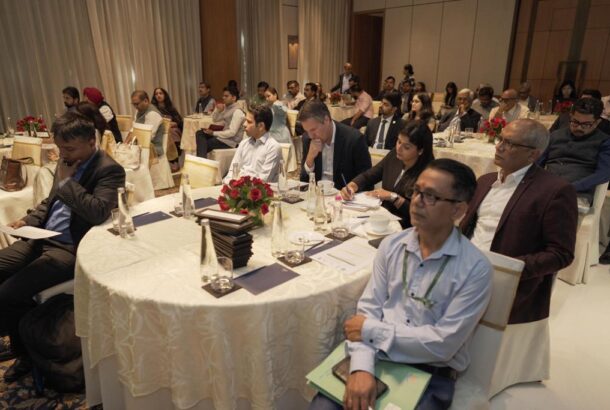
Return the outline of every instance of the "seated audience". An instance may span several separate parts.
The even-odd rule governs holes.
[[[605,119],[610,120],[610,95],[600,98],[603,103],[604,108],[603,110],[602,117]]]
[[[152,103],[158,110],[163,117],[170,120],[169,136],[170,140],[169,143],[173,143],[176,147],[176,150],[172,150],[168,149],[168,159],[172,166],[172,171],[177,171],[179,148],[183,129],[183,121],[182,117],[173,104],[171,98],[165,89],[159,87],[154,90],[153,95]],[[173,153],[170,158],[170,152]]]
[[[381,149],[392,149],[396,144],[397,136],[404,126],[404,122],[401,118],[399,110],[400,102],[400,95],[396,92],[385,95],[381,102],[380,110],[381,114],[368,122],[365,132],[367,143],[370,147]]]
[[[549,132],[553,132],[561,128],[564,128],[569,126],[571,116],[571,112],[561,112],[551,127]],[[599,90],[593,89],[584,89],[581,93],[580,98],[594,98],[601,101],[601,94]],[[600,116],[600,122],[596,128],[606,134],[610,135],[610,121]]]
[[[464,131],[469,128],[473,129],[474,132],[477,132],[481,116],[478,112],[471,108],[474,96],[474,92],[469,89],[463,89],[459,91],[456,99],[457,103],[457,107],[442,116],[439,123],[438,131],[443,131],[448,128],[454,121],[459,123],[460,131]]]
[[[376,384],[374,375],[377,361],[382,360],[408,364],[432,374],[430,381],[418,403],[417,409],[448,409],[452,403],[457,372],[463,372],[469,365],[468,341],[487,307],[491,296],[492,277],[493,269],[486,257],[460,233],[454,225],[464,214],[476,186],[475,175],[469,167],[454,160],[440,159],[431,162],[416,181],[410,207],[411,221],[414,227],[389,236],[381,243],[373,264],[373,272],[357,306],[357,314],[344,322],[344,332],[347,339],[347,350],[350,357],[350,373],[346,384],[343,407],[320,394],[311,402],[309,409],[338,409],[361,410],[375,408]]]
[[[521,119],[528,118],[529,109],[518,103],[518,94],[516,90],[512,89],[508,89],[503,92],[501,97],[499,100],[499,105],[490,111],[490,119],[496,118],[503,119],[508,123],[509,123],[517,119]]]
[[[397,92],[396,88],[395,87],[395,78],[392,76],[388,76],[384,81],[383,87],[379,92],[375,100],[380,101],[384,98],[384,96],[390,93]]]
[[[93,104],[89,102],[81,102],[75,106],[75,112],[76,112],[82,115],[88,120],[92,122],[94,126],[96,134],[96,139],[98,146],[101,141],[103,135],[108,128],[108,124],[105,119],[102,115],[97,107]]]
[[[425,93],[427,92],[426,88],[426,84],[423,82],[417,82],[415,83],[414,92],[416,94],[421,93]]]
[[[403,82],[408,82],[411,88],[415,88],[415,82],[413,66],[410,64],[406,64],[403,68],[403,76],[404,74]]]
[[[610,136],[602,132],[598,128],[603,107],[601,101],[594,98],[581,98],[571,107],[570,127],[559,129],[551,134],[550,143],[546,151],[537,162],[553,174],[563,177],[572,183],[578,194],[591,202],[593,198],[595,187],[610,180]]]
[[[411,83],[408,81],[402,81],[400,88],[401,95],[401,99],[400,114],[407,114],[411,111],[413,95]]]
[[[371,190],[377,182],[382,182],[381,188],[366,193],[380,199],[384,208],[388,209],[392,214],[401,217],[401,224],[403,228],[410,227],[409,207],[411,200],[413,185],[422,171],[434,158],[432,145],[433,139],[432,134],[427,126],[418,121],[413,121],[408,123],[400,132],[394,148],[376,165],[356,177],[341,190],[342,197],[347,200],[351,199],[356,192]]]
[[[428,125],[428,126],[433,133],[436,127],[436,123],[433,112],[431,99],[427,93],[419,93],[414,96],[412,102],[411,107],[411,111],[403,116],[403,120],[407,121],[414,120],[418,120]]]
[[[78,89],[72,86],[68,86],[62,90],[63,97],[63,101],[67,111],[73,111],[76,109],[76,105],[80,102],[80,95]]]
[[[321,101],[325,102],[327,98],[327,96],[322,87],[322,85],[320,82],[316,82],[315,85],[316,85],[318,90],[317,93],[316,98]]]
[[[94,103],[108,124],[108,129],[112,132],[116,142],[122,142],[122,135],[119,129],[115,114],[112,108],[104,99],[103,93],[96,88],[91,87],[83,89],[83,101]]]
[[[353,73],[351,63],[347,62],[344,65],[344,72],[339,75],[339,79],[337,84],[330,89],[331,93],[337,91],[343,94],[348,93],[350,89],[354,83],[359,83],[358,76]],[[350,85],[350,79],[353,82]]]
[[[283,103],[278,100],[278,94],[276,89],[270,86],[265,93],[266,98],[272,112],[273,120],[271,127],[268,129],[270,136],[280,143],[291,143],[290,129],[287,126],[287,108]]]
[[[488,85],[484,85],[480,87],[477,93],[477,97],[472,104],[472,108],[476,111],[481,114],[481,119],[487,120],[490,118],[490,114],[492,109],[500,105],[494,97],[494,91],[492,87]]]
[[[355,106],[356,110],[355,114],[353,116],[342,121],[343,124],[349,125],[354,128],[359,129],[367,125],[368,121],[373,117],[373,101],[370,95],[357,84],[356,84],[349,89],[353,100],[350,104]]]
[[[305,104],[298,117],[305,131],[303,135],[303,159],[300,177],[301,181],[309,181],[308,173],[314,172],[316,180],[329,180],[334,182],[335,188],[340,189],[345,186],[345,181],[350,181],[358,175],[371,167],[371,160],[367,145],[364,138],[357,130],[332,120],[327,105],[319,101],[313,101]]]
[[[530,94],[531,92],[531,86],[528,82],[523,82],[520,86],[518,91],[519,97],[519,104],[525,107],[527,107],[530,112],[535,112],[538,100]]]
[[[212,117],[213,122],[223,122],[223,129],[219,131],[215,131],[209,128],[198,130],[196,134],[197,156],[205,158],[210,151],[217,149],[235,148],[239,144],[243,137],[243,130],[242,126],[245,119],[245,114],[238,106],[236,102],[238,98],[238,89],[226,87],[223,91],[223,104],[217,105]]]
[[[567,79],[562,82],[558,88],[553,100],[553,113],[559,113],[567,110],[563,107],[568,107],[572,105],[577,99],[576,88],[572,80]]]
[[[269,88],[269,84],[264,81],[260,81],[257,85],[257,93],[251,97],[249,103],[249,107],[255,108],[259,108],[264,105],[267,105],[267,99],[265,93]]]
[[[237,81],[232,79],[228,81],[227,86],[228,88],[232,88],[236,90],[237,90],[238,96],[238,101],[243,96],[243,92],[240,89],[238,85]]]
[[[301,111],[300,110],[307,101],[311,101],[317,98],[318,94],[318,89],[317,84],[309,82],[311,83],[306,83],[304,89],[304,93],[305,99],[301,100],[294,109]]]
[[[214,98],[210,95],[211,87],[208,83],[201,81],[198,88],[199,98],[195,105],[194,112],[204,114],[202,113],[209,114],[213,112],[215,107],[215,102]]]
[[[479,178],[476,191],[465,215],[460,224],[462,231],[479,249],[488,250],[522,260],[525,264],[509,318],[509,324],[532,323],[548,317],[553,284],[556,273],[573,261],[578,216],[575,189],[564,180],[540,168],[535,162],[545,149],[549,140],[549,133],[542,124],[530,119],[520,119],[510,123],[503,129],[500,141],[496,146],[495,164],[500,168],[499,172],[490,173]]]
[[[163,119],[157,108],[151,103],[148,95],[145,91],[139,90],[135,90],[131,96],[132,104],[136,110],[134,117],[134,123],[145,124],[152,126],[151,137],[151,144],[157,157],[164,154],[163,139],[164,130],[163,127]]]
[[[96,148],[95,128],[92,122],[76,112],[67,112],[56,120],[52,127],[55,143],[58,147],[61,155],[55,175],[55,182],[49,196],[27,215],[8,225],[16,229],[26,225],[60,232],[60,236],[39,240],[18,240],[8,247],[0,250],[0,334],[9,334],[11,351],[2,351],[2,357],[16,356],[17,360],[4,372],[4,383],[11,383],[28,374],[33,367],[18,333],[19,320],[36,305],[32,299],[39,292],[74,278],[75,256],[80,241],[91,227],[105,222],[109,217],[112,209],[117,208],[117,189],[125,185],[125,171],[119,164]]]
[[[457,85],[453,82],[449,82],[446,86],[446,91],[444,96],[443,103],[440,108],[438,114],[437,112],[436,116],[439,120],[443,115],[452,110],[456,107],[456,99],[458,92]]]
[[[235,179],[242,176],[249,176],[259,178],[266,182],[277,182],[280,162],[282,158],[281,148],[278,142],[273,138],[269,132],[274,118],[272,111],[268,106],[262,106],[259,108],[254,108],[246,114],[245,127],[245,132],[248,137],[243,140],[239,145],[233,158],[228,173],[223,180],[226,185],[231,179]],[[233,175],[234,164],[238,164],[239,171],[239,175]]]
[[[299,91],[300,87],[298,82],[296,80],[292,80],[287,82],[288,92],[283,96],[282,102],[290,109],[295,109],[299,102],[305,99],[305,96]]]

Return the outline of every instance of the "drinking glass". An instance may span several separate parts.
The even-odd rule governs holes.
[[[299,264],[304,260],[305,256],[305,245],[306,239],[300,235],[295,238],[293,238],[289,241],[285,255],[285,260],[291,264]]]
[[[234,287],[233,276],[233,262],[231,258],[225,257],[217,257],[217,263],[218,269],[216,275],[212,276],[211,288],[218,292],[223,293],[230,291]]]
[[[113,229],[117,232],[119,232],[119,209],[117,208],[111,210],[112,223]]]
[[[174,211],[176,215],[182,215],[183,213],[182,195],[180,191],[179,193],[173,195],[173,201]]]
[[[345,239],[349,234],[349,230],[345,221],[343,217],[343,206],[341,202],[334,203],[333,210],[331,228],[333,236],[339,239]]]
[[[473,138],[474,130],[473,128],[466,128],[465,130],[465,134],[466,138]]]

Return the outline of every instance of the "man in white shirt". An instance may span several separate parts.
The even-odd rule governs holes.
[[[198,130],[196,134],[197,156],[205,158],[210,151],[217,149],[235,148],[239,144],[243,137],[243,123],[245,119],[245,114],[238,106],[236,102],[239,97],[239,91],[232,87],[225,87],[223,91],[223,104],[217,104],[214,112],[212,118],[214,122],[223,122],[223,130],[215,130],[211,128]]]
[[[282,159],[281,147],[277,141],[269,135],[268,131],[273,121],[273,115],[271,109],[267,106],[263,106],[247,113],[245,123],[245,131],[248,137],[241,142],[234,156],[228,173],[223,181],[226,185],[230,180],[243,176],[247,176],[259,178],[266,182],[277,182],[278,178],[280,160]],[[236,163],[239,170],[239,175],[233,175],[233,170]]]
[[[492,109],[489,116],[490,120],[494,118],[503,118],[507,124],[517,119],[523,119],[528,117],[529,109],[525,106],[518,103],[518,94],[516,90],[512,89],[507,89],[502,94],[500,99],[499,106]]]
[[[418,409],[447,409],[451,405],[457,373],[466,369],[469,365],[468,340],[486,309],[491,295],[492,267],[486,257],[463,236],[453,224],[464,215],[476,186],[475,174],[468,166],[451,159],[440,159],[431,162],[416,181],[410,206],[412,228],[389,236],[382,242],[375,257],[372,275],[358,303],[357,314],[346,321],[344,327],[350,359],[350,372],[346,385],[343,408],[350,410],[375,408],[376,389],[375,374],[376,361],[383,360],[409,364],[432,374],[430,382],[418,403]],[[310,406],[310,410],[339,409],[339,405],[318,394]]]
[[[292,110],[296,108],[299,103],[307,98],[300,92],[300,87],[299,83],[295,80],[291,80],[287,82],[287,86],[288,92],[284,96],[282,100],[287,107]]]
[[[142,90],[136,90],[131,94],[132,105],[136,110],[134,117],[134,122],[153,126],[152,127],[151,136],[151,143],[153,146],[157,156],[163,155],[163,136],[164,130],[162,126],[163,118],[156,107],[151,103],[148,94]]]

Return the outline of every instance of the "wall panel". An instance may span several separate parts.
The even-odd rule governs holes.
[[[430,92],[436,90],[436,77],[438,62],[443,5],[442,3],[429,4],[416,6],[413,7],[413,14],[411,38],[410,45],[411,53],[409,62],[414,66],[416,80],[425,82]]]
[[[402,71],[404,65],[410,60],[411,29],[412,11],[412,7],[402,7],[389,10],[385,13],[384,22],[382,72],[382,79],[390,75],[395,76],[398,82],[403,78]]]

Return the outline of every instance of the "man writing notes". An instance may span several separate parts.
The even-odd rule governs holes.
[[[323,102],[317,101],[306,102],[299,114],[299,119],[305,132],[303,136],[303,160],[300,177],[301,181],[308,181],[308,173],[314,172],[316,180],[329,180],[334,182],[335,188],[340,189],[345,185],[345,181],[350,181],[358,175],[371,167],[371,159],[365,139],[357,130],[332,120],[327,106]]]
[[[268,132],[273,120],[273,114],[268,106],[262,106],[257,109],[253,109],[246,114],[245,131],[248,137],[239,145],[233,158],[228,172],[223,181],[226,185],[230,180],[246,175],[259,178],[266,182],[277,182],[278,178],[279,164],[282,157],[280,145]],[[236,163],[240,171],[238,175],[233,175],[233,169]]]
[[[385,360],[409,364],[433,375],[418,404],[418,409],[448,409],[452,402],[456,373],[464,370],[469,366],[468,343],[472,333],[488,305],[491,293],[492,266],[482,253],[463,236],[453,224],[463,216],[476,187],[476,180],[471,168],[451,159],[440,159],[431,162],[415,183],[410,206],[410,216],[413,227],[387,237],[381,244],[374,260],[372,275],[358,303],[357,314],[346,321],[344,327],[351,364],[344,397],[344,408],[352,410],[374,408],[376,385],[374,374],[376,360]],[[338,409],[342,407],[319,394],[311,403],[310,409]]]

